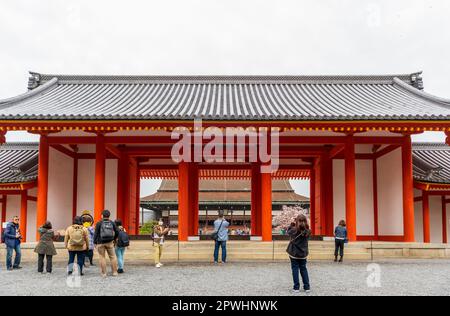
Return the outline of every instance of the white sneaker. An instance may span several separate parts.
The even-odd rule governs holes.
[[[306,295],[307,294],[310,294],[311,292],[311,290],[305,290]]]
[[[300,294],[300,290],[292,290],[292,293],[295,294]]]
[[[161,268],[162,266],[159,262],[157,265],[156,263],[156,268]]]

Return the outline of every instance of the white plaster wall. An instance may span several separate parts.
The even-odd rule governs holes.
[[[36,241],[36,202],[32,201],[28,201],[27,227],[27,242],[32,242]],[[12,217],[17,216],[21,216],[21,195],[10,195],[7,199],[7,216],[6,220],[7,222],[11,221]],[[35,197],[36,195],[35,189],[29,191],[29,195]]]
[[[62,153],[50,147],[49,166],[48,209],[48,218],[52,223],[54,229],[59,230],[67,228],[72,222],[73,194],[73,159]]]
[[[378,179],[379,232],[380,236],[403,236],[403,188],[402,159],[401,150],[398,149],[378,159],[377,163]]]
[[[77,204],[77,214],[80,215],[85,210],[93,211],[94,207],[95,177],[95,160],[89,159],[80,159],[78,169],[78,181]],[[106,162],[105,197],[105,208],[111,211],[112,218],[116,218],[117,212],[117,160],[112,160],[108,159]]]
[[[28,242],[32,242],[36,241],[36,237],[37,209],[37,202],[33,201],[28,201],[28,216],[27,221],[28,219],[27,226],[27,240]],[[33,197],[37,197],[37,188],[35,188],[28,191],[28,195]]]
[[[423,226],[423,206],[422,202],[415,202],[414,207],[415,205],[415,238],[416,242],[422,243],[424,241]]]
[[[21,203],[21,199],[20,195],[10,195],[8,196],[7,197],[7,207],[6,218],[6,222],[10,222],[14,216],[20,216]]]
[[[106,165],[106,176],[105,199],[105,208],[109,210],[112,214],[112,218],[115,219],[117,215],[117,179],[118,161],[114,159],[115,160],[107,160]]]
[[[372,161],[358,160],[356,163],[356,182],[357,216],[357,235],[361,236],[370,236],[374,235],[374,210],[373,197],[373,176]],[[346,193],[345,186],[345,160],[333,160],[333,181],[334,225],[336,226],[340,220],[346,219],[346,204],[345,197]]]
[[[345,191],[346,193],[345,186],[345,164],[344,160],[333,160],[333,189],[334,223],[336,227],[340,220],[346,219],[346,214]]]
[[[81,215],[82,211],[87,210],[93,211],[94,207],[94,194],[95,172],[95,161],[93,160],[82,159],[78,161],[78,177],[77,200],[77,214]]]
[[[372,236],[375,234],[374,227],[374,201],[373,178],[373,162],[370,160],[358,160],[356,163],[356,189],[357,211],[357,235],[364,236]]]
[[[442,243],[442,205],[441,196],[430,196],[430,234],[431,240],[430,238],[431,243]]]

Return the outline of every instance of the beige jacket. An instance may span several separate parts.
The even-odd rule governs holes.
[[[66,231],[65,240],[65,247],[70,251],[84,251],[88,250],[89,244],[89,235],[88,230],[83,226],[77,225],[73,225],[69,227],[68,227]],[[81,227],[83,231],[84,240],[84,244],[81,246],[75,246],[71,245],[70,240],[70,236],[75,229],[77,227]]]

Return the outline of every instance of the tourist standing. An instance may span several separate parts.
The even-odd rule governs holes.
[[[114,222],[110,220],[111,212],[105,209],[102,214],[102,220],[98,222],[95,229],[94,242],[100,258],[101,274],[103,278],[107,277],[106,254],[107,253],[110,260],[113,277],[118,275],[117,259],[116,257],[114,244],[119,236],[119,232]]]
[[[344,252],[344,247],[348,240],[348,234],[346,226],[346,222],[344,220],[340,220],[339,224],[335,229],[335,258],[334,262],[338,262],[338,255],[340,255],[340,257],[339,262],[342,263],[343,262]]]
[[[7,250],[6,262],[6,266],[8,271],[17,270],[21,269],[20,265],[21,261],[21,242],[22,238],[19,226],[20,222],[19,217],[15,216],[12,220],[12,222],[8,223],[4,233],[4,238]],[[12,258],[15,251],[15,255],[14,264]]]
[[[300,272],[305,292],[310,293],[310,282],[307,267],[307,260],[309,253],[309,240],[311,233],[306,215],[299,215],[291,225],[287,231],[291,239],[287,251],[290,257],[294,284],[293,290],[295,294],[300,292],[299,270]]]
[[[120,219],[117,219],[115,222],[116,227],[118,228],[119,234],[119,235],[115,244],[115,250],[118,263],[118,271],[116,271],[120,274],[124,274],[124,267],[125,257],[124,259],[126,248],[130,246],[130,240],[128,235]]]
[[[35,251],[38,255],[38,273],[44,273],[44,261],[46,258],[46,273],[52,273],[52,268],[53,256],[57,255],[56,249],[54,245],[54,241],[59,235],[52,230],[52,226],[51,222],[47,221],[43,226],[39,228],[40,240],[35,249]]]
[[[73,219],[73,225],[67,228],[65,238],[65,247],[69,251],[68,274],[72,275],[74,270],[75,256],[77,259],[77,263],[80,275],[84,275],[83,273],[83,269],[85,261],[85,256],[89,246],[89,240],[88,231],[83,225],[83,221],[81,217],[78,216]]]
[[[164,225],[164,223],[162,219],[157,223],[159,224],[154,227],[153,238],[153,244],[155,251],[155,264],[156,268],[160,268],[164,265],[161,263],[161,259],[163,251],[163,247],[165,240],[166,235],[168,234],[170,229]]]
[[[219,217],[214,223],[214,232],[212,236],[215,241],[214,259],[214,263],[218,265],[219,259],[219,250],[221,247],[222,253],[222,262],[224,265],[227,261],[227,242],[229,238],[228,235],[228,229],[230,225],[228,221],[224,218],[224,213],[221,209],[219,212]]]
[[[89,260],[90,266],[95,266],[93,262],[95,245],[94,246],[94,242],[95,230],[93,226],[93,222],[91,218],[87,216],[83,217],[83,224],[86,229],[87,229],[89,237],[89,246],[87,251],[86,252],[86,258]]]

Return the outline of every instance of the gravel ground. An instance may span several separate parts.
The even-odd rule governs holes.
[[[137,265],[127,267],[127,273],[119,277],[109,277],[103,280],[99,275],[98,268],[94,267],[85,270],[86,274],[81,280],[81,288],[72,288],[68,286],[64,266],[57,264],[52,275],[42,275],[35,272],[35,266],[25,265],[23,270],[8,272],[2,268],[0,272],[0,296],[11,295],[167,295],[194,295],[203,296],[207,295],[232,296],[279,296],[290,295],[291,281],[290,267],[284,263],[272,263],[230,263],[225,266],[215,266],[208,264],[176,264],[157,269],[151,266]],[[450,295],[450,261],[407,260],[379,262],[381,287],[369,287],[366,280],[371,277],[368,268],[376,270],[370,263],[355,262],[340,264],[317,262],[308,263],[312,287],[312,295],[360,295],[364,296],[381,295]]]

